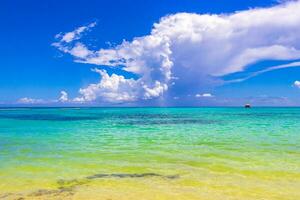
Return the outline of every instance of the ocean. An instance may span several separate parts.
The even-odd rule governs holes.
[[[128,200],[295,200],[300,199],[300,108],[125,108],[2,108],[0,112],[0,199],[79,199]]]

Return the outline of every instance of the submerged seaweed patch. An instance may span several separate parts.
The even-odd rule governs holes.
[[[48,190],[42,189],[34,192],[29,195],[30,196],[37,196],[54,195],[54,196],[61,195],[69,196],[74,194],[74,190],[76,186],[82,185],[87,183],[87,181],[85,180],[71,179],[73,180],[62,180],[62,179],[57,181],[58,187],[58,189]]]
[[[13,193],[7,193],[0,195],[0,199],[3,199],[13,195]]]
[[[43,114],[20,114],[22,115],[16,114],[2,114],[1,113],[0,118],[10,119],[21,120],[32,120],[51,121],[71,121],[90,120],[96,120],[100,118],[96,116],[67,116],[61,115]]]
[[[146,173],[136,174],[138,173],[133,174],[119,173],[117,174],[96,174],[91,176],[85,177],[88,179],[108,178],[137,178],[154,177],[160,177],[170,179],[175,179],[180,177],[177,175],[166,176],[155,173]]]
[[[183,124],[211,124],[216,123],[219,121],[213,120],[195,118],[191,118],[187,116],[181,116],[169,114],[114,114],[110,113],[102,114],[94,114],[76,115],[71,115],[49,114],[15,114],[9,113],[11,114],[0,114],[0,119],[26,120],[33,121],[71,121],[94,120],[98,120],[109,119],[111,120],[118,119],[118,123],[118,124],[133,125],[160,125]],[[119,119],[122,119],[121,122]]]
[[[42,189],[32,193],[28,196],[32,196],[37,197],[44,196],[49,196],[51,195],[56,196],[60,195],[69,196],[74,195],[74,193],[72,189],[73,188],[62,188],[64,189],[50,190],[46,190]]]
[[[5,113],[0,113],[0,118],[5,119],[26,120],[31,120],[52,121],[71,121],[90,120],[111,119],[140,119],[157,118],[166,119],[171,118],[175,118],[177,117],[173,115],[163,114],[130,114],[108,113],[81,113],[80,116],[78,112],[76,115],[72,115],[50,114],[41,114],[35,113],[31,114],[27,114]]]
[[[136,125],[164,125],[181,124],[211,124],[218,123],[218,121],[214,120],[195,119],[187,119],[183,118],[181,119],[154,119],[144,120],[128,121],[122,122],[123,124]]]
[[[87,182],[87,180],[77,180],[79,179],[65,180],[61,179],[57,181],[58,186],[60,186],[57,188],[62,189],[70,189],[80,185],[86,184]]]
[[[46,189],[41,189],[31,193],[26,197],[41,197],[45,198],[45,196],[51,197],[55,196],[59,196],[61,198],[67,198],[75,194],[75,190],[78,186],[87,184],[91,182],[91,181],[95,179],[106,178],[139,178],[154,177],[158,177],[166,179],[178,179],[180,175],[163,175],[156,173],[116,173],[108,174],[102,173],[104,174],[96,174],[89,176],[86,177],[82,179],[73,179],[67,180],[61,179],[57,181],[57,185],[58,185],[57,189],[48,190]],[[15,197],[17,197],[13,199],[25,199],[26,195],[17,193],[5,193],[7,194],[3,194],[0,198]]]
[[[41,189],[39,190],[34,192],[29,195],[30,196],[38,196],[49,195],[59,193],[59,190],[49,190]]]
[[[284,112],[247,112],[243,113],[220,113],[220,115],[233,116],[250,117],[282,117],[287,117],[298,118],[300,117],[299,113],[295,113],[291,112],[288,113]]]

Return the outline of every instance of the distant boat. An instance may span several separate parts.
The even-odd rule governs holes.
[[[251,108],[251,105],[249,104],[245,104],[245,106],[243,107],[247,108]]]

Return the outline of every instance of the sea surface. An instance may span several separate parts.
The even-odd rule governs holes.
[[[21,108],[0,109],[0,199],[77,199],[124,200],[300,200],[300,108],[124,108]]]

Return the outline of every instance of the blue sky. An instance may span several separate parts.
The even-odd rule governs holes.
[[[256,105],[285,106],[300,106],[300,84],[297,84],[300,79],[300,70],[297,66],[267,71],[270,67],[288,65],[300,61],[300,43],[299,39],[300,29],[293,24],[300,24],[300,15],[295,11],[300,1],[288,2],[279,2],[272,0],[247,0],[243,1],[223,0],[211,0],[207,1],[191,0],[182,1],[176,0],[145,0],[75,1],[9,1],[3,0],[0,6],[1,27],[0,38],[1,42],[0,49],[1,55],[0,72],[0,105],[110,105],[139,106],[147,105],[170,106],[221,106],[242,105],[249,102]],[[62,38],[68,33],[73,33],[81,27],[86,29],[68,41]],[[244,36],[223,36],[240,30]],[[243,11],[241,16],[235,16],[236,11]],[[286,12],[290,14],[282,18],[281,14]],[[280,23],[288,25],[279,28]],[[226,50],[233,47],[238,50]],[[267,69],[266,72],[254,74]],[[264,24],[260,24],[260,16]],[[153,28],[156,22],[158,27]]]

